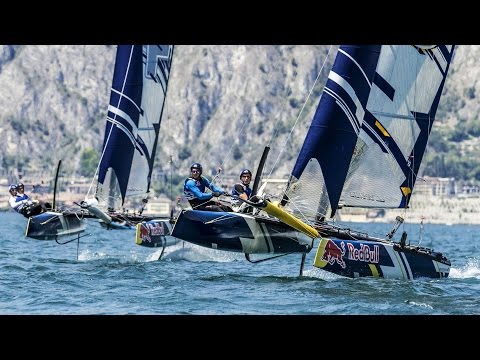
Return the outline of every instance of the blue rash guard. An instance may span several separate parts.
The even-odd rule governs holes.
[[[184,192],[186,199],[190,201],[196,199],[203,201],[209,200],[213,197],[213,193],[205,193],[206,188],[208,188],[213,192],[218,192],[224,194],[223,190],[218,188],[206,178],[201,175],[197,181],[191,177],[186,179],[184,185]]]
[[[24,200],[28,200],[30,199],[28,195],[24,193],[25,194],[19,194],[17,193],[16,201],[18,202],[19,201]]]

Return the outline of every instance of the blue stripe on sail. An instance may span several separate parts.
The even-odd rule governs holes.
[[[340,196],[357,139],[357,130],[352,125],[351,114],[358,112],[349,92],[331,79],[330,74],[327,83],[293,170],[292,175],[299,179],[309,161],[316,158],[322,170],[333,216],[337,208]],[[355,94],[361,106],[365,109],[379,56],[381,46],[344,46],[340,48],[331,71],[346,81]],[[364,119],[358,119],[361,123]]]
[[[446,63],[450,63],[452,59],[453,51],[453,46],[450,52],[446,45],[439,45],[438,48],[443,56]]]
[[[392,137],[385,136],[375,124],[376,121],[378,121],[368,110],[365,114],[364,121],[362,128],[371,139],[381,148],[382,152],[386,153],[390,153],[389,148],[390,144],[396,145]]]
[[[428,139],[433,123],[435,114],[438,104],[438,100],[441,94],[441,90],[438,91],[436,98],[437,98],[430,112],[432,115],[429,114],[413,113],[420,131],[417,139],[407,161],[410,168],[411,169],[410,176],[407,176],[401,187],[408,187],[413,191],[419,169],[425,152]],[[400,203],[399,208],[403,208],[407,207],[410,200],[411,193],[402,198]],[[442,89],[443,85],[439,87]]]
[[[439,45],[433,49],[429,49],[424,51],[425,52],[422,53],[427,55],[435,62],[443,76],[445,77],[447,73],[448,69],[448,65],[449,65],[452,59],[453,52],[454,46],[452,46],[452,50],[450,53],[446,45]],[[446,68],[442,67],[442,64],[447,65]],[[438,59],[438,56],[441,56],[441,59]],[[438,48],[438,51],[434,51],[437,50]]]
[[[411,163],[410,166],[412,170],[412,176],[408,177],[404,183],[400,186],[407,186],[413,190],[417,176],[426,147],[429,135],[431,131],[432,127],[438,107],[441,95],[446,79],[446,75],[450,66],[455,46],[452,46],[450,53],[444,45],[438,47],[447,61],[447,65],[443,74],[443,79],[434,98],[431,108],[428,114],[418,113],[413,113],[420,130],[420,134],[408,159]],[[407,207],[410,200],[411,194],[402,199],[399,208],[403,208]]]
[[[329,95],[333,97],[337,103],[337,105],[341,107],[345,113],[356,133],[358,134],[360,129],[361,123],[361,119],[358,119],[356,115],[357,107],[351,97],[348,96],[343,88],[338,86],[335,86],[336,84],[329,81],[324,89],[325,95]]]
[[[410,164],[411,156],[406,160],[402,151],[392,136],[386,136],[375,124],[376,120],[385,128],[378,119],[375,118],[371,113],[367,111],[365,116],[364,123],[362,128],[369,137],[379,146],[382,151],[391,155],[396,161],[398,165],[402,171],[406,179],[416,176]],[[419,124],[421,130],[422,126]]]
[[[117,50],[110,102],[110,107],[119,109],[129,117],[129,121],[115,114],[109,113],[115,121],[117,121],[123,125],[121,130],[117,125],[112,128],[111,124],[107,124],[104,141],[105,152],[102,158],[99,171],[99,182],[103,184],[108,168],[112,167],[116,174],[122,196],[122,204],[124,199],[128,183],[132,160],[134,155],[135,147],[132,146],[132,134],[127,134],[128,131],[133,131],[132,127],[138,128],[138,124],[140,115],[140,108],[143,86],[143,72],[142,49],[142,45],[118,45]],[[108,140],[108,147],[105,146]],[[125,93],[125,97],[121,95]]]
[[[136,134],[138,129],[133,120],[128,114],[124,112],[120,109],[109,106],[108,110],[108,117],[112,119],[115,123],[120,123],[124,127],[128,129],[132,135]]]
[[[376,73],[375,74],[373,81],[384,94],[392,101],[393,101],[395,90],[380,74]]]
[[[380,54],[381,46],[377,45],[367,46],[349,45],[351,46],[341,46],[338,55],[336,56],[340,58],[337,66],[337,61],[335,62],[336,66],[331,69],[346,79],[357,95],[364,109],[367,103],[378,60]]]
[[[157,145],[158,145],[158,136],[160,128],[160,123],[162,118],[168,85],[169,78],[173,55],[173,45],[149,45],[147,48],[147,67],[150,63],[150,59],[154,56],[156,57],[154,75],[153,76],[154,80],[162,86],[163,100],[157,120],[159,121],[152,124],[155,130],[155,139],[148,162],[149,166],[149,172],[147,176],[148,182],[148,186],[146,192],[149,192],[150,185]],[[155,51],[151,50],[155,48]]]
[[[136,193],[149,191],[151,177],[157,144],[173,53],[173,45],[118,45],[117,51],[104,140],[104,153],[101,160],[98,181],[102,185],[109,168],[113,169],[120,189],[123,205],[128,188]],[[146,178],[146,183],[130,177],[133,166],[136,174],[142,180]]]

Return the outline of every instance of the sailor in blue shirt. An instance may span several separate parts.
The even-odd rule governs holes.
[[[190,177],[185,180],[184,187],[184,195],[189,202],[193,209],[199,210],[218,211],[231,211],[231,209],[227,206],[211,200],[214,197],[218,197],[226,194],[223,190],[217,187],[206,178],[202,176],[203,169],[201,163],[193,163],[190,168],[191,172]],[[205,193],[206,188],[210,189],[212,192]]]

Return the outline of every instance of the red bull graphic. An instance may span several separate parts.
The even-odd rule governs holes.
[[[373,245],[373,250],[371,250],[370,246],[360,243],[360,249],[355,248],[353,244],[347,242],[348,252],[348,260],[360,261],[370,263],[379,263],[379,245]],[[343,248],[343,241],[342,246]]]
[[[146,225],[144,224],[140,224],[139,227],[139,236],[142,242],[151,242],[151,237],[150,239],[149,231]]]
[[[140,224],[139,236],[142,241],[145,242],[152,242],[151,236],[160,236],[165,235],[165,232],[163,224],[158,222],[147,222],[149,223],[144,223]]]
[[[149,229],[150,233],[150,235],[155,236],[160,236],[165,235],[165,233],[163,223],[157,222],[148,222],[147,225]]]
[[[332,240],[328,239],[321,259],[327,262],[331,265],[332,265],[336,262],[343,268],[347,267],[346,266],[345,261],[344,263],[343,257],[345,254],[345,249],[343,241],[341,244],[342,248],[342,249],[335,244]]]

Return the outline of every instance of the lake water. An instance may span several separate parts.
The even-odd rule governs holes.
[[[308,254],[303,277],[299,276],[300,255],[291,255],[256,264],[248,263],[242,254],[217,251],[186,244],[168,248],[160,261],[156,261],[161,250],[140,247],[134,243],[134,231],[106,231],[92,221],[86,232],[89,236],[62,246],[53,241],[40,241],[24,237],[26,219],[13,212],[0,213],[0,315],[75,315],[124,314],[147,315],[333,315],[463,315],[480,314],[480,244],[478,237],[480,225],[467,225],[403,225],[397,232],[408,231],[411,244],[423,233],[420,245],[445,253],[452,263],[450,275],[447,279],[394,280],[367,278],[352,279],[342,278],[313,267],[315,248]],[[390,224],[350,224],[351,228],[384,236],[391,228]]]

